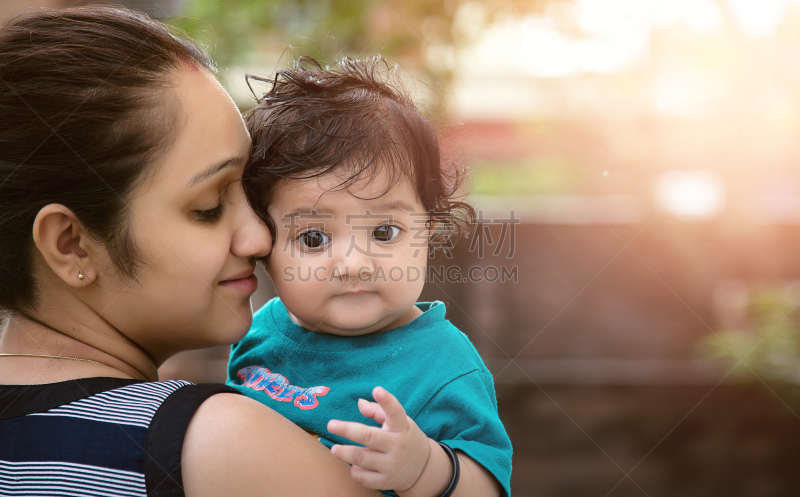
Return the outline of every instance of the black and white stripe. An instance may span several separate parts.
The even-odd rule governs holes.
[[[145,475],[132,472],[64,462],[25,462],[19,463],[0,461],[0,496],[55,496],[84,497],[95,496],[146,497]]]
[[[185,381],[144,382],[128,379],[97,377],[39,385],[0,385],[0,497],[184,497],[181,469],[182,445],[192,415],[207,398],[218,393],[238,393],[225,385],[195,385]]]
[[[179,380],[173,380],[164,382],[140,383],[100,393],[87,398],[78,400],[44,412],[29,414],[29,416],[63,416],[102,422],[137,426],[147,428],[151,421],[154,414],[168,396],[180,388],[192,383]]]

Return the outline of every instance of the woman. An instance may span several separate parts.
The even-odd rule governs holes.
[[[181,382],[157,382],[157,366],[177,351],[236,342],[251,325],[250,295],[257,289],[253,272],[257,258],[268,254],[271,244],[269,232],[248,207],[239,181],[251,143],[236,107],[211,74],[212,66],[202,51],[145,16],[119,9],[96,8],[35,12],[16,19],[0,30],[0,308],[10,313],[0,346],[0,495],[184,495],[195,496],[274,495],[375,495],[351,480],[348,467],[307,434],[262,405],[219,387],[192,386]]]

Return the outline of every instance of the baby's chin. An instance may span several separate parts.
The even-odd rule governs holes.
[[[384,330],[388,325],[381,322],[366,322],[349,320],[345,322],[325,322],[319,325],[314,331],[322,333],[340,336],[359,336],[366,335]]]
[[[300,324],[305,328],[315,332],[341,336],[360,336],[382,331],[390,328],[393,323],[397,321],[398,318],[382,316],[366,317],[362,314],[352,313],[342,313],[342,316],[327,316],[327,319],[312,327],[302,320]]]
[[[336,296],[317,308],[313,315],[303,313],[295,314],[297,323],[309,330],[317,332],[340,336],[359,336],[388,330],[404,316],[408,308],[402,309],[398,307],[398,301],[387,303],[385,298],[378,292],[361,292],[356,294]],[[408,307],[413,306],[413,301]]]

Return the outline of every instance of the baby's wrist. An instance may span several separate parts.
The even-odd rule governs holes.
[[[452,464],[449,457],[437,442],[429,439],[428,440],[430,451],[427,462],[416,482],[406,490],[395,492],[401,497],[438,497],[446,490],[451,480],[453,471]]]

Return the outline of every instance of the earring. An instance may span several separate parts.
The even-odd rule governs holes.
[[[78,278],[83,281],[83,287],[85,288],[86,283],[85,281],[85,277],[81,270],[80,272],[79,270]]]

